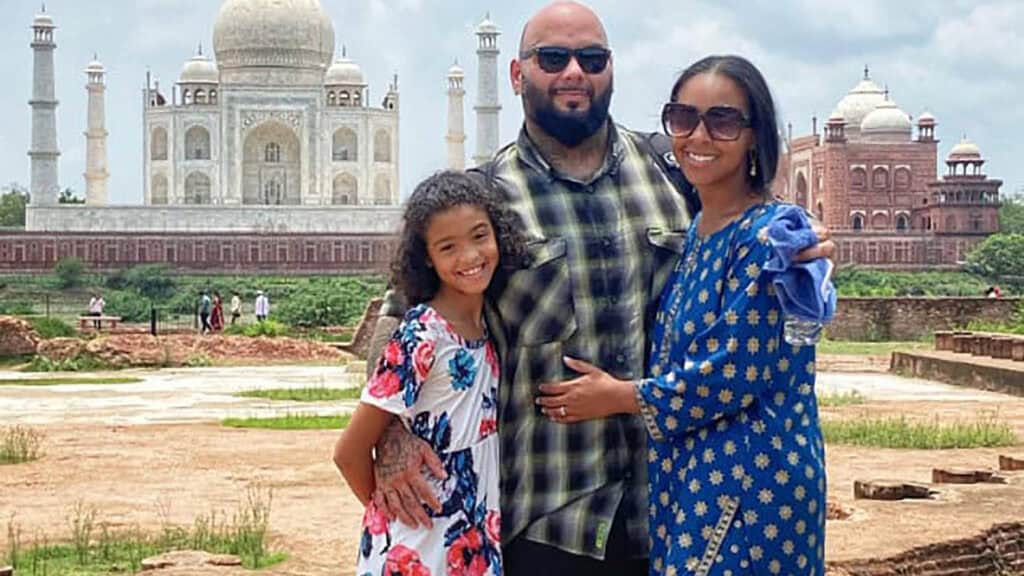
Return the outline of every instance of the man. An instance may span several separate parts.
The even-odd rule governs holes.
[[[254,311],[257,321],[262,322],[266,321],[270,310],[269,300],[262,290],[258,290],[256,300],[255,299]]]
[[[199,309],[200,327],[201,334],[207,334],[212,331],[212,327],[210,323],[210,317],[212,309],[212,301],[207,292],[203,290],[200,295]]]
[[[231,320],[231,325],[234,326],[241,316],[241,307],[242,309],[241,299],[239,293],[235,291],[232,296],[230,304]]]
[[[566,426],[549,422],[535,407],[537,385],[576,377],[562,362],[564,356],[584,359],[622,379],[643,377],[648,333],[663,283],[681,253],[695,198],[679,192],[680,172],[661,156],[670,149],[666,137],[636,133],[615,125],[607,115],[613,88],[612,60],[604,28],[592,10],[573,2],[557,2],[542,9],[524,26],[518,57],[510,65],[513,89],[522,98],[525,122],[518,139],[477,170],[498,187],[520,219],[529,239],[530,265],[511,276],[487,318],[503,361],[499,429],[502,440],[502,545],[507,575],[648,574],[646,435],[638,418],[624,415]],[[436,472],[437,460],[414,439],[393,426],[379,448],[376,501],[404,522],[430,522],[419,503],[438,504],[419,472],[424,463]],[[807,256],[831,254],[828,242]]]
[[[102,317],[105,305],[105,301],[100,293],[96,292],[91,298],[88,306],[89,316]],[[94,323],[94,329],[99,330],[101,326],[101,321],[97,319]]]

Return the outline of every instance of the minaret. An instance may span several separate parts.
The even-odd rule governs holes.
[[[105,128],[105,84],[104,79],[105,69],[94,55],[94,59],[85,70],[88,79],[86,87],[88,94],[88,118],[87,131],[83,134],[87,137],[86,158],[86,205],[106,205],[108,200],[107,141],[108,132]]]
[[[58,158],[60,154],[57,145],[56,116],[57,101],[55,95],[54,53],[56,46],[54,39],[55,26],[51,17],[45,13],[45,4],[40,14],[35,17],[33,24],[33,40],[30,45],[34,52],[33,95],[29,103],[32,109],[32,137],[31,148],[28,153],[31,159],[31,204],[36,205],[56,205],[58,201]]]
[[[497,63],[499,52],[497,45],[497,39],[500,33],[496,25],[492,22],[488,14],[478,27],[476,33],[478,37],[478,79],[477,102],[474,108],[476,115],[476,152],[472,160],[477,166],[490,160],[499,147],[499,113],[501,109],[498,98],[497,71]]]
[[[448,156],[448,168],[454,170],[465,170],[465,152],[464,107],[463,102],[465,93],[464,84],[464,73],[457,61],[449,70],[447,75],[448,85],[448,131],[446,136]]]

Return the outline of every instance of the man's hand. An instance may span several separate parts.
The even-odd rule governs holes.
[[[403,524],[415,528],[421,525],[428,528],[432,527],[431,519],[423,508],[424,504],[439,513],[442,505],[425,478],[424,466],[432,474],[441,479],[447,478],[442,462],[427,443],[408,432],[398,419],[394,419],[381,437],[376,447],[376,457],[374,463],[375,491],[372,497],[375,503],[392,521],[397,517]]]
[[[834,257],[836,249],[836,245],[831,239],[831,233],[829,229],[816,220],[812,222],[812,228],[819,240],[819,243],[797,254],[795,260],[800,262],[812,260],[816,258],[826,258],[830,260],[834,263]]]

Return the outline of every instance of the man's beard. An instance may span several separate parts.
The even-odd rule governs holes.
[[[542,91],[524,79],[523,100],[525,113],[546,133],[568,148],[574,148],[602,128],[607,120],[613,88],[611,81],[604,92],[597,94],[590,94],[591,98],[590,106],[584,111],[575,110],[565,111],[558,109],[553,101],[553,95]]]

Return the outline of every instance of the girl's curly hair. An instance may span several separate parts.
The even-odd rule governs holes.
[[[436,173],[420,183],[406,203],[403,218],[404,223],[397,252],[391,264],[391,285],[404,296],[407,305],[412,306],[429,300],[434,297],[440,286],[439,278],[429,262],[424,234],[432,217],[440,212],[462,205],[478,206],[488,215],[495,233],[499,252],[499,264],[488,290],[488,295],[499,291],[511,272],[521,267],[525,261],[525,240],[518,221],[499,196],[479,175],[449,170]]]

